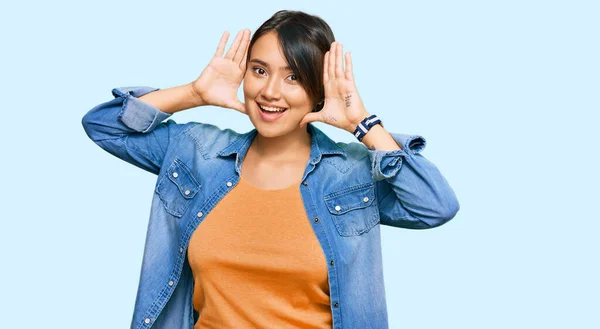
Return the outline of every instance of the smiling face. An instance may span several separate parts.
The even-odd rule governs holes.
[[[282,136],[300,130],[299,124],[303,117],[312,110],[308,94],[298,81],[296,76],[289,66],[285,58],[276,31],[269,31],[257,39],[251,49],[243,84],[245,102],[249,117],[252,123],[261,135],[265,137],[273,137]]]

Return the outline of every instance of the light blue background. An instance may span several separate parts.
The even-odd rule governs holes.
[[[346,51],[352,51],[357,88],[369,112],[379,114],[389,131],[420,134],[429,142],[423,154],[438,166],[456,192],[462,208],[454,220],[439,228],[421,231],[382,227],[386,290],[391,328],[600,328],[599,241],[598,121],[600,76],[600,9],[597,1],[464,1],[336,2],[315,1],[283,6],[281,1],[259,2],[192,2],[106,1],[91,3],[59,1],[3,4],[0,11],[2,112],[4,119],[0,132],[3,183],[0,240],[2,294],[0,312],[1,328],[128,328],[133,309],[155,177],[103,151],[85,136],[80,118],[94,106],[113,98],[110,92],[113,87],[143,85],[165,88],[192,82],[211,59],[222,32],[250,28],[253,32],[278,9],[296,9],[319,15],[329,23]],[[176,122],[203,121],[245,132],[253,127],[246,116],[232,110],[203,107],[174,114]],[[336,141],[353,141],[351,134],[321,123],[317,125]]]

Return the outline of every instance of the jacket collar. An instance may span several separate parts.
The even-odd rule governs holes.
[[[321,159],[323,155],[330,155],[337,154],[345,157],[345,151],[325,134],[311,123],[307,123],[307,130],[311,136],[311,145],[310,162],[314,164],[318,163]],[[251,131],[233,137],[231,143],[226,147],[218,152],[218,155],[223,156],[228,156],[235,153],[238,155],[238,162],[241,163],[251,143],[257,134],[257,129],[252,129]]]

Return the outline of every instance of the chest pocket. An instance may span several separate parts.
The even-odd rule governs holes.
[[[188,207],[201,186],[192,174],[188,167],[176,157],[172,163],[162,175],[159,180],[156,187],[156,192],[159,196],[167,212],[177,217],[181,217]]]
[[[334,192],[324,196],[326,205],[340,236],[351,236],[360,235],[368,231],[380,221],[377,205],[374,201],[375,197],[374,183],[365,183]]]

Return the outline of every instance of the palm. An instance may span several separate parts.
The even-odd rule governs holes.
[[[205,102],[217,106],[232,108],[236,105],[237,96],[237,92],[243,78],[244,72],[235,63],[230,60],[218,57],[214,57],[195,83],[195,89],[201,91],[200,95]]]
[[[224,33],[220,41],[215,54],[207,67],[203,70],[201,74],[193,83],[193,88],[200,98],[208,105],[212,105],[234,109],[246,114],[245,105],[237,98],[237,92],[243,78],[246,65],[246,57],[249,44],[250,34],[250,30],[242,30],[238,34],[224,57],[223,56],[224,50],[228,37],[228,31]]]

